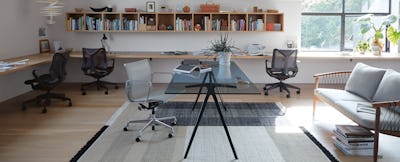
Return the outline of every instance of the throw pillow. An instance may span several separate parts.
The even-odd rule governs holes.
[[[372,99],[382,79],[382,78],[386,71],[385,69],[378,68],[369,66],[365,64],[361,63],[357,63],[357,64],[352,71],[352,72],[345,86],[345,90],[360,96],[368,100],[368,101],[372,101]]]
[[[387,101],[400,100],[400,73],[389,69],[385,74],[382,79],[381,83],[379,85],[375,95],[372,100],[376,102]]]

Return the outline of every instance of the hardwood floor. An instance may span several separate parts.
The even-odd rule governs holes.
[[[64,84],[55,91],[63,92],[73,100],[73,107],[68,107],[66,102],[58,101],[54,100],[48,108],[47,114],[41,114],[41,107],[34,105],[30,105],[26,111],[21,111],[21,102],[38,94],[37,92],[30,92],[1,103],[0,104],[0,161],[28,161],[32,162],[57,161],[69,161],[79,150],[107,121],[112,115],[126,100],[123,87],[117,90],[111,88],[108,95],[104,95],[104,91],[89,90],[85,96],[81,95],[78,84]],[[298,85],[303,89],[300,95],[295,95],[294,90],[291,98],[287,99],[285,93],[281,93],[277,90],[271,91],[269,96],[259,95],[223,95],[224,102],[281,102],[287,109],[286,115],[294,125],[304,126],[336,157],[341,161],[357,162],[360,161],[372,161],[370,157],[366,157],[346,156],[337,149],[332,143],[331,135],[335,124],[353,124],[351,121],[332,108],[322,103],[318,104],[317,110],[314,119],[312,115],[312,93],[313,89],[311,84]],[[378,161],[399,161],[400,157],[398,153],[400,150],[400,138],[383,135],[380,142],[380,151],[384,157]],[[195,95],[180,95],[173,100],[178,101],[193,101]],[[155,86],[163,88],[166,84],[158,84]]]

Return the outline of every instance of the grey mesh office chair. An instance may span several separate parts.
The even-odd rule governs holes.
[[[176,116],[157,118],[155,113],[158,106],[166,101],[173,96],[164,94],[164,91],[156,91],[152,89],[152,74],[149,62],[146,58],[145,60],[138,61],[124,64],[128,79],[126,82],[126,94],[129,101],[139,103],[138,110],[152,110],[151,114],[149,115],[148,119],[142,120],[137,120],[129,121],[124,128],[124,131],[127,131],[129,124],[134,123],[146,123],[144,127],[140,129],[136,138],[136,142],[140,142],[142,133],[147,127],[151,125],[153,130],[155,130],[155,125],[162,125],[170,129],[168,137],[173,137],[174,130],[171,126],[163,122],[167,120],[172,120],[172,124],[175,125],[177,121]],[[148,103],[148,106],[145,106],[144,103]]]
[[[268,96],[268,91],[275,88],[279,88],[279,89],[281,93],[284,89],[287,93],[287,98],[290,98],[290,92],[288,88],[292,88],[297,90],[296,93],[300,95],[300,88],[283,82],[283,80],[285,80],[289,78],[295,77],[298,71],[297,62],[297,50],[290,50],[274,49],[273,51],[273,55],[270,68],[269,66],[268,68],[268,60],[266,60],[266,71],[268,75],[275,78],[279,80],[279,81],[280,82],[276,83],[265,84],[264,90],[264,94]]]

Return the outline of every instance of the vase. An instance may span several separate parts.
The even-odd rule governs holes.
[[[218,52],[218,60],[220,65],[230,65],[230,62],[232,53],[230,52]]]
[[[382,51],[383,46],[380,42],[379,39],[375,38],[376,39],[372,42],[371,47],[371,52],[374,54],[372,55],[379,56],[380,56]]]
[[[232,76],[231,75],[230,66],[225,64],[219,64],[218,69],[217,78],[219,81],[230,80]]]

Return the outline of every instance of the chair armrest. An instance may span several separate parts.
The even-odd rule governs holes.
[[[399,112],[400,106],[400,100],[396,100],[394,101],[374,102],[373,101],[372,105],[375,109],[375,132],[378,132],[386,134],[400,136],[400,124],[399,126],[400,120],[400,110]],[[380,114],[382,113],[381,109],[387,109],[387,111],[382,112],[385,114]]]
[[[313,76],[315,81],[314,82],[314,89],[320,88],[322,84],[326,88],[343,89],[351,73],[351,71],[336,71],[334,72],[318,73]]]
[[[150,81],[138,80],[127,80],[125,84],[125,90],[127,98],[132,102],[136,102],[135,98],[140,98],[145,97],[147,101],[152,87],[152,83]]]

